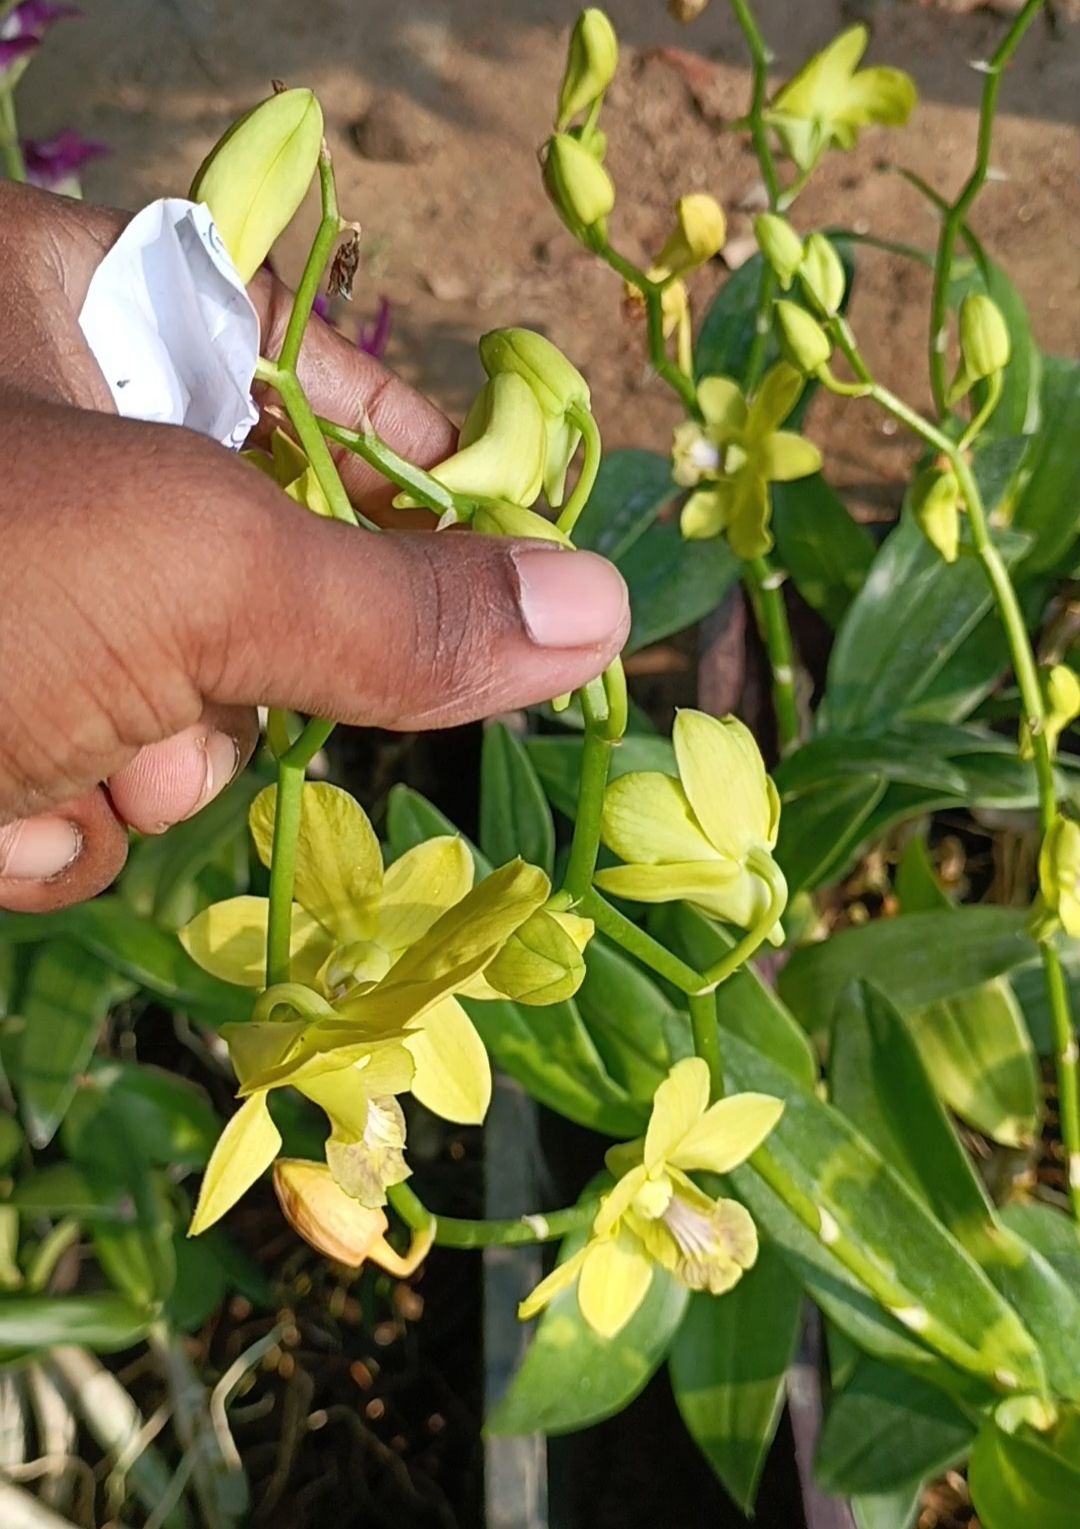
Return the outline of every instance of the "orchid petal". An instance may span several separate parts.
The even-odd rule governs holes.
[[[726,1097],[718,1101],[692,1122],[681,1138],[672,1144],[665,1156],[673,1166],[689,1171],[705,1171],[721,1174],[727,1173],[752,1154],[773,1129],[783,1112],[783,1101],[769,1096],[750,1092]]]
[[[517,1312],[519,1320],[526,1321],[537,1315],[549,1305],[557,1296],[570,1287],[578,1276],[586,1257],[586,1249],[582,1248],[554,1268],[519,1304]]]
[[[644,1142],[644,1166],[651,1173],[663,1164],[701,1118],[708,1107],[710,1090],[710,1074],[706,1062],[697,1056],[678,1061],[655,1091],[651,1115]]]
[[[715,860],[718,854],[696,821],[683,785],[675,778],[659,772],[630,772],[617,779],[606,791],[603,804],[602,835],[605,844],[628,863],[645,865],[669,862],[690,862]]]
[[[426,1012],[419,1027],[408,1034],[403,1043],[416,1065],[410,1091],[424,1106],[443,1119],[463,1124],[479,1124],[485,1118],[491,1097],[492,1079],[488,1054],[469,1016],[455,998],[449,996]]]
[[[188,1235],[197,1235],[212,1225],[231,1208],[272,1163],[282,1144],[281,1136],[270,1115],[265,1094],[259,1093],[247,1100],[228,1122],[218,1140],[206,1169]]]
[[[258,988],[265,984],[267,929],[269,904],[267,899],[251,896],[239,896],[212,905],[205,909],[180,931],[178,937],[185,950],[202,969],[227,982]],[[298,904],[293,904],[290,954],[291,974],[294,981],[311,987],[332,946],[332,939],[324,928]]]
[[[578,1304],[585,1321],[601,1338],[614,1338],[628,1323],[644,1301],[652,1281],[654,1265],[638,1239],[623,1229],[613,1237],[587,1245],[578,1285]]]
[[[751,403],[747,427],[747,437],[754,443],[763,443],[790,415],[804,389],[806,380],[802,372],[785,361],[780,361],[770,369],[762,380]]]
[[[347,792],[324,782],[308,782],[303,785],[301,823],[297,840],[294,892],[297,901],[341,942],[372,937],[373,914],[362,915],[363,904],[377,898],[382,888],[383,868],[379,842],[363,809]],[[269,867],[271,860],[277,787],[272,786],[259,793],[250,810],[250,827],[261,861]]]
[[[793,432],[777,431],[769,436],[762,444],[759,462],[761,474],[768,481],[786,482],[805,477],[821,470],[822,458],[819,448],[804,437]]]
[[[682,536],[688,540],[700,540],[709,539],[718,535],[727,528],[734,503],[734,490],[731,482],[721,482],[699,489],[688,498],[680,513],[680,528]]]
[[[466,896],[473,887],[474,864],[468,848],[460,837],[447,835],[433,838],[410,849],[385,871],[374,939],[390,952],[402,951],[421,940],[442,915]]]
[[[767,778],[761,755],[751,732],[736,718],[717,719],[694,709],[679,710],[673,727],[673,740],[680,777],[690,804],[706,836],[720,853],[740,860],[751,846],[768,843],[772,810],[767,790]]]
[[[748,419],[747,405],[741,389],[733,379],[723,376],[712,376],[704,379],[698,386],[698,403],[712,439],[727,438],[743,429]]]

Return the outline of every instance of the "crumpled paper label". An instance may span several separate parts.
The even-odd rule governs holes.
[[[206,206],[174,197],[153,202],[134,217],[95,271],[78,321],[109,386],[119,414],[129,418],[184,426],[239,450],[259,415],[250,393],[259,351],[260,329],[257,315]]]

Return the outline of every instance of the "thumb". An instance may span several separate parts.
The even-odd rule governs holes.
[[[193,676],[208,699],[233,704],[269,703],[351,723],[405,730],[449,726],[546,699],[581,686],[601,672],[621,650],[630,624],[627,589],[614,565],[591,553],[569,551],[542,541],[516,541],[464,532],[372,534],[314,517],[281,498],[243,587],[235,585],[201,635],[201,674]]]

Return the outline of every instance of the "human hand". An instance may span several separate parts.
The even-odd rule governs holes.
[[[44,912],[90,897],[114,879],[126,856],[127,828],[156,833],[198,811],[230,781],[255,748],[255,704],[282,706],[358,724],[411,729],[454,725],[576,688],[600,672],[623,646],[629,619],[625,586],[611,565],[589,553],[568,554],[549,545],[459,534],[366,533],[310,515],[226,449],[183,429],[120,419],[76,320],[93,271],[123,225],[123,216],[0,182],[0,790],[0,908]],[[453,446],[454,429],[432,405],[316,319],[306,337],[300,376],[318,412],[352,425],[366,412],[381,437],[420,466],[439,462]],[[251,288],[269,353],[279,344],[289,310],[288,292],[268,277]],[[345,454],[338,467],[357,506],[378,513],[393,492],[359,459]]]

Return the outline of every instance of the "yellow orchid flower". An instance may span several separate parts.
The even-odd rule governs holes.
[[[434,1220],[424,1232],[414,1233],[407,1255],[398,1254],[385,1239],[388,1222],[383,1210],[366,1208],[344,1193],[324,1164],[295,1159],[280,1159],[274,1164],[273,1181],[279,1204],[288,1222],[299,1235],[325,1257],[356,1270],[370,1261],[399,1279],[413,1274],[430,1250],[436,1233]]]
[[[332,518],[332,510],[317,477],[301,447],[282,429],[276,428],[271,436],[271,453],[256,449],[244,451],[240,454],[278,485],[288,497],[323,518]]]
[[[404,1178],[404,1123],[395,1096],[408,1090],[436,1114],[465,1124],[482,1121],[490,1101],[491,1075],[486,1049],[455,995],[467,991],[546,901],[551,885],[541,870],[513,861],[473,888],[473,861],[463,841],[447,836],[415,847],[384,872],[377,838],[360,806],[336,786],[306,784],[297,850],[292,932],[292,982],[260,997],[253,1022],[223,1028],[245,1103],[226,1128],[208,1166],[192,1229],[199,1232],[223,1214],[273,1161],[281,1141],[270,1117],[267,1096],[273,1087],[294,1086],[325,1110],[331,1125],[326,1160],[345,1191],[371,1206],[384,1203],[386,1187]],[[203,968],[229,981],[261,987],[268,912],[267,900],[241,896],[201,912],[180,935],[186,949]],[[251,827],[260,856],[269,864],[275,803],[272,787],[252,804]],[[571,964],[583,965],[575,945]],[[546,978],[555,981],[549,956]]]
[[[750,731],[734,717],[719,719],[685,708],[676,716],[673,735],[679,779],[659,772],[631,772],[612,782],[605,795],[602,824],[603,841],[628,864],[596,873],[596,886],[614,895],[645,903],[686,900],[713,916],[751,931],[770,917],[769,939],[783,943],[779,916],[786,900],[786,885],[771,853],[778,835],[780,801]]]
[[[1036,908],[1036,925],[1045,921],[1042,916],[1048,913],[1072,938],[1080,937],[1080,824],[1058,814],[1043,840],[1039,858],[1039,880],[1041,909]]]
[[[735,555],[748,560],[767,553],[774,544],[770,529],[770,482],[794,480],[820,470],[821,452],[802,436],[778,428],[797,403],[805,382],[799,370],[781,361],[769,371],[749,403],[733,379],[712,376],[701,383],[697,393],[705,425],[688,420],[676,428],[673,449],[673,477],[685,488],[700,485],[684,506],[680,520],[683,535],[689,539],[707,539],[725,532]]]
[[[695,1057],[678,1062],[656,1091],[647,1132],[642,1142],[610,1149],[606,1162],[618,1181],[601,1200],[587,1243],[542,1281],[519,1306],[519,1318],[528,1321],[577,1280],[577,1301],[584,1320],[602,1337],[613,1338],[631,1319],[648,1292],[657,1264],[690,1289],[721,1294],[731,1289],[756,1260],[758,1243],[755,1225],[745,1208],[733,1200],[709,1197],[687,1175],[692,1172],[726,1173],[748,1158],[768,1135],[783,1111],[782,1100],[755,1093],[736,1094],[709,1106],[709,1072],[705,1061]]]
[[[806,64],[773,98],[764,114],[785,152],[802,171],[808,172],[830,145],[849,150],[856,144],[860,128],[871,124],[904,125],[918,99],[913,79],[903,71],[889,67],[857,68],[869,42],[869,30],[861,24],[845,30]]]

